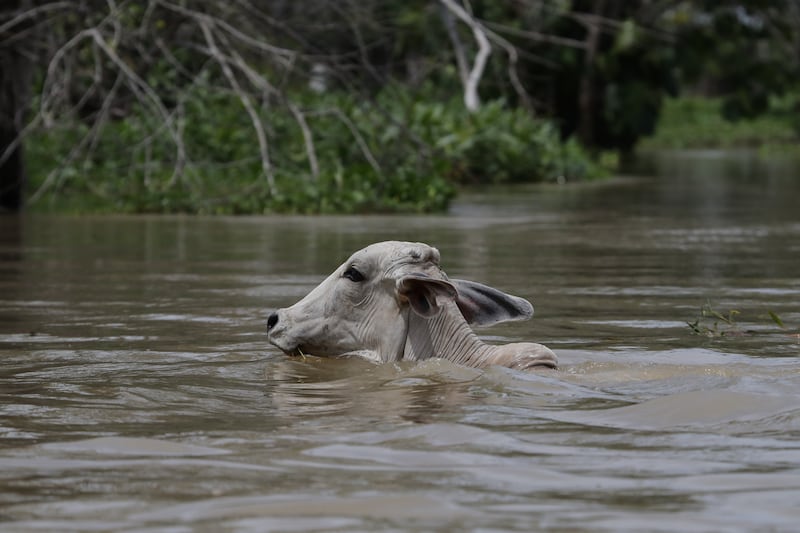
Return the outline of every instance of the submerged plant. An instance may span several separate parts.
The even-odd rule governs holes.
[[[699,317],[693,322],[686,322],[694,334],[710,337],[737,336],[742,336],[749,332],[743,332],[736,322],[736,316],[740,314],[739,310],[730,309],[726,315],[713,308],[710,302],[707,301],[701,308]]]
[[[737,322],[736,318],[741,312],[733,308],[725,313],[719,311],[713,307],[709,300],[700,308],[700,315],[692,322],[686,322],[693,334],[700,335],[712,338],[727,337],[737,337],[753,335],[756,332],[752,330],[744,330]],[[768,315],[772,322],[785,333],[791,337],[800,339],[800,333],[789,333],[783,321],[779,315],[770,309]]]

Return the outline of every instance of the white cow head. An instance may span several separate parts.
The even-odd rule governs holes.
[[[529,302],[478,283],[461,280],[450,280],[439,266],[440,255],[437,249],[421,243],[389,241],[371,245],[355,253],[309,294],[291,307],[277,310],[268,318],[268,333],[270,342],[288,354],[309,354],[332,357],[351,354],[357,354],[378,361],[398,360],[408,353],[407,341],[413,322],[420,319],[433,323],[447,318],[446,322],[486,325],[506,320],[528,319],[534,311]],[[447,357],[444,353],[431,353],[426,355],[416,354],[414,358]]]

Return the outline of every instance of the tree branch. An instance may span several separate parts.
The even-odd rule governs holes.
[[[28,9],[6,22],[0,25],[0,34],[5,32],[24,21],[36,17],[41,13],[76,7],[74,2],[65,1],[63,2],[55,2]]]
[[[267,137],[259,116],[250,98],[242,89],[228,63],[227,59],[218,48],[208,23],[204,18],[196,18],[207,43],[211,54],[220,66],[231,87],[238,96],[250,119],[257,136],[261,160],[262,170],[267,180],[271,196],[277,196],[277,191],[273,167],[270,158]]]
[[[317,182],[319,175],[319,166],[314,145],[313,136],[304,115],[294,103],[287,101],[286,103],[288,108],[294,117],[302,132],[307,155],[309,162],[310,169],[313,180]]]
[[[365,158],[371,166],[378,174],[382,174],[382,170],[378,162],[372,153],[363,137],[350,119],[338,108],[329,109],[316,111],[310,114],[317,115],[332,115],[338,118],[350,131],[360,148]]]
[[[444,4],[440,4],[442,8],[440,11],[446,30],[453,46],[453,51],[455,56],[459,77],[463,85],[466,85],[469,75],[469,67],[467,61],[463,43],[458,33],[452,11],[444,6]]]
[[[479,48],[475,56],[473,65],[464,84],[464,102],[467,109],[471,112],[477,111],[480,106],[480,101],[478,93],[478,86],[481,80],[486,63],[491,53],[491,45],[485,31],[480,23],[453,0],[439,0],[443,5],[459,19],[467,25],[472,31]]]

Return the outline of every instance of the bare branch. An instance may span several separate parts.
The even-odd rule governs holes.
[[[319,176],[319,166],[314,145],[313,136],[304,115],[294,103],[287,101],[287,106],[298,124],[302,132],[307,155],[309,162],[310,170],[314,181],[317,181]]]
[[[508,71],[509,79],[524,108],[530,112],[533,112],[533,107],[530,101],[530,96],[523,86],[517,72],[517,63],[519,59],[519,55],[516,47],[504,38],[492,31],[486,30],[488,36],[505,50],[509,58]]]
[[[458,71],[462,84],[466,85],[469,75],[469,69],[466,58],[466,54],[463,43],[459,35],[452,12],[442,4],[441,15],[449,37],[453,46],[453,50],[455,57]]]
[[[6,163],[8,159],[21,144],[23,139],[41,123],[42,119],[41,115],[36,115],[17,135],[5,148],[2,154],[0,154],[0,166]]]
[[[63,1],[65,2],[55,2],[28,9],[1,25],[0,26],[0,34],[5,32],[24,21],[30,19],[37,17],[41,13],[45,13],[51,11],[56,11],[61,9],[74,8],[75,6],[74,2]]]
[[[107,55],[127,77],[132,88],[143,93],[156,109],[161,117],[176,146],[176,160],[172,176],[169,182],[170,187],[182,177],[187,161],[186,150],[182,136],[175,130],[172,117],[155,91],[137,74],[126,64],[108,44],[96,28],[88,31],[100,47]]]
[[[40,106],[39,112],[46,126],[50,127],[50,119],[48,111],[51,101],[55,96],[58,91],[59,87],[53,80],[56,76],[56,70],[62,62],[65,55],[84,40],[91,38],[91,30],[83,30],[75,35],[56,51],[47,68],[44,82],[42,86]]]
[[[233,49],[230,60],[239,70],[245,74],[248,79],[254,86],[260,88],[265,94],[276,94],[281,97],[287,106],[301,130],[303,137],[312,177],[316,181],[319,176],[319,166],[314,145],[313,136],[304,115],[297,106],[271,85],[266,78],[258,73],[246,63],[242,57]]]
[[[486,63],[491,53],[491,45],[485,31],[480,23],[458,4],[453,0],[439,0],[443,5],[471,29],[478,45],[479,49],[475,56],[473,65],[464,84],[464,100],[466,108],[471,112],[476,111],[480,105],[480,101],[477,89],[483,74]]]
[[[272,45],[261,40],[250,37],[227,22],[219,18],[210,16],[199,11],[191,10],[175,4],[161,0],[156,0],[157,3],[165,8],[199,21],[204,21],[205,24],[218,27],[224,30],[232,36],[251,47],[260,51],[267,52],[270,56],[279,58],[281,63],[285,66],[290,66],[298,52]]]
[[[203,18],[197,18],[197,22],[203,33],[211,54],[220,66],[231,87],[237,95],[250,118],[257,137],[261,159],[262,170],[267,180],[271,195],[275,196],[277,192],[274,173],[270,159],[267,137],[259,116],[249,96],[242,89],[228,63],[227,59],[221,52],[217,46],[207,20]]]
[[[573,48],[585,49],[586,45],[584,41],[547,34],[531,30],[525,30],[498,23],[485,21],[484,24],[488,27],[500,32],[526,39],[538,42]]]
[[[372,153],[363,137],[348,116],[336,107],[331,109],[319,110],[308,114],[315,115],[332,115],[339,119],[349,130],[353,136],[367,161],[378,174],[382,174],[382,170],[378,162]]]
[[[565,13],[566,17],[571,18],[583,26],[590,33],[598,29],[602,32],[609,33],[613,33],[623,28],[626,22],[604,16],[599,12],[593,13],[575,12]],[[674,35],[670,32],[655,28],[648,27],[638,24],[636,29],[657,39],[667,42],[674,42]]]
[[[42,184],[29,199],[29,203],[34,203],[53,186],[62,183],[63,171],[66,166],[75,160],[88,146],[90,152],[98,140],[106,120],[111,102],[114,98],[106,98],[98,116],[89,132],[72,148],[67,156],[62,162],[62,164],[50,171]],[[112,87],[112,95],[116,92],[123,78],[123,74],[120,72]]]

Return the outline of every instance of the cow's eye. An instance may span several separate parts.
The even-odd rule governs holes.
[[[363,274],[353,267],[349,267],[342,276],[354,282],[362,282],[365,278]]]

